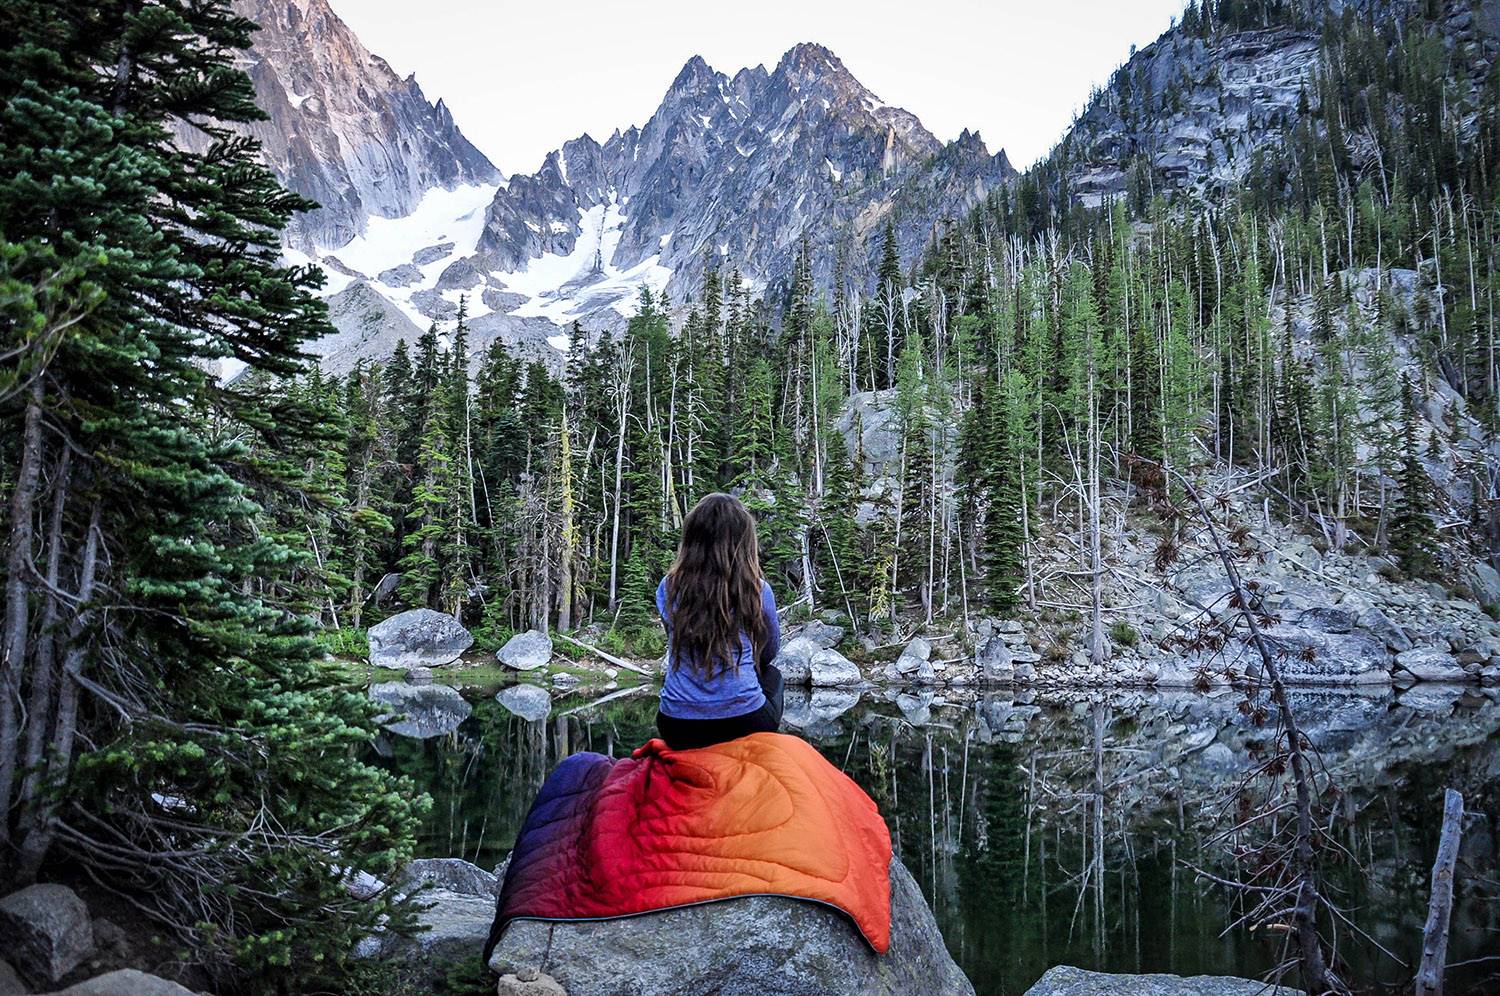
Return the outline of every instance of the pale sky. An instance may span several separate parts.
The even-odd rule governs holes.
[[[800,40],[822,43],[839,56],[854,76],[883,100],[910,110],[941,140],[952,140],[965,128],[979,131],[992,152],[1004,147],[1015,167],[1023,169],[1048,152],[1095,86],[1101,86],[1132,49],[1151,43],[1180,12],[1186,0],[1032,0],[1026,3],[985,3],[978,0],[838,0],[762,0],[730,5],[694,0],[648,0],[644,3],[585,0],[330,0],[369,48],[404,76],[414,71],[429,100],[445,99],[462,131],[506,174],[535,172],[547,152],[586,131],[602,143],[614,129],[644,124],[683,64],[696,53],[725,75],[759,63],[772,70],[782,54]]]

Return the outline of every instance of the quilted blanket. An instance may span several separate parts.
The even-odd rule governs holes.
[[[845,913],[875,952],[885,954],[890,942],[889,832],[872,799],[801,738],[764,732],[706,748],[676,751],[655,738],[623,760],[585,752],[568,757],[550,774],[534,802],[512,852],[485,952],[486,961],[510,920],[572,920],[612,918],[748,895],[777,895],[824,903]]]

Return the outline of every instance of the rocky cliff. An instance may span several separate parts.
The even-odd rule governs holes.
[[[288,231],[288,241],[297,248],[338,247],[366,230],[370,217],[398,218],[410,213],[429,189],[495,182],[499,171],[461,133],[443,102],[430,103],[413,76],[401,79],[384,60],[370,52],[324,0],[235,0],[236,11],[260,25],[242,65],[253,81],[257,103],[269,117],[247,130],[262,143],[265,159],[287,186],[322,205],[318,210],[297,217]]]
[[[1015,173],[1002,151],[992,154],[974,132],[944,145],[909,112],[885,103],[862,85],[830,50],[804,43],[789,50],[772,71],[760,66],[727,77],[696,56],[682,68],[649,121],[598,141],[584,134],[549,154],[537,172],[493,182],[477,167],[455,172],[465,160],[442,158],[444,172],[420,195],[367,222],[358,238],[309,254],[328,272],[339,337],[317,347],[328,369],[343,371],[361,356],[382,357],[414,328],[453,318],[460,298],[467,298],[477,346],[496,341],[546,359],[566,324],[580,318],[591,329],[619,325],[633,310],[643,284],[678,301],[697,291],[706,263],[740,269],[752,290],[763,291],[786,282],[803,239],[811,250],[815,280],[827,287],[841,254],[851,279],[864,283],[889,222],[907,262],[914,260],[940,220],[960,216]],[[298,189],[317,197],[324,181],[336,191],[357,188],[358,173],[341,180],[323,167],[330,158],[304,143],[286,146],[284,175]],[[288,54],[299,45],[326,46],[313,21],[284,17],[272,37],[285,38]],[[341,90],[370,90],[346,73]],[[312,94],[318,82],[298,80],[293,92]],[[339,45],[357,45],[340,24]],[[267,105],[285,102],[272,88]]]

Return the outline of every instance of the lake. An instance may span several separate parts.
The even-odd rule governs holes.
[[[951,951],[982,995],[1022,994],[1048,967],[1062,963],[1108,971],[1261,975],[1284,957],[1287,937],[1277,924],[1225,929],[1247,909],[1242,899],[1199,877],[1194,868],[1228,878],[1246,858],[1240,838],[1215,832],[1233,823],[1239,788],[1266,733],[1242,692],[1143,691],[904,694],[880,688],[860,693],[789,690],[784,731],[801,733],[870,794],[887,818],[895,848],[921,884]],[[1421,684],[1403,694],[1301,689],[1293,694],[1298,718],[1340,793],[1329,798],[1328,888],[1365,938],[1341,924],[1338,939],[1346,979],[1367,992],[1400,992],[1415,974],[1446,785],[1463,791],[1469,813],[1455,892],[1448,993],[1500,992],[1500,880],[1495,853],[1500,811],[1500,692]],[[490,869],[508,853],[540,783],[560,758],[583,749],[621,756],[654,734],[654,690],[540,692],[490,687],[462,689],[463,703],[446,697],[417,737],[385,734],[376,745],[381,764],[413,777],[434,799],[419,845],[423,856],[460,856]]]

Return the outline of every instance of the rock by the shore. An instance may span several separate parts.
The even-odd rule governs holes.
[[[548,633],[538,630],[530,630],[514,635],[497,653],[497,658],[503,664],[516,670],[529,671],[544,667],[553,657],[553,643]]]
[[[133,969],[112,971],[47,995],[52,996],[197,996],[193,991],[163,978]]]
[[[0,959],[0,996],[25,996],[29,991],[8,961]]]
[[[534,722],[544,719],[549,715],[552,705],[551,695],[541,686],[521,683],[509,686],[500,690],[495,697],[499,704],[513,714],[528,722]]]
[[[495,875],[467,861],[456,858],[426,858],[413,860],[406,865],[395,879],[395,885],[398,891],[409,893],[424,885],[429,885],[435,890],[470,896],[484,896],[495,897],[498,893],[498,882]]]
[[[51,986],[70,973],[94,953],[95,945],[90,915],[86,906],[73,890],[61,884],[42,883],[29,886],[0,899],[0,936],[6,939],[4,954],[24,980],[34,987]]]
[[[813,639],[798,636],[783,644],[774,663],[782,675],[785,683],[791,685],[808,685],[811,679],[810,665],[813,656],[823,649]]]
[[[381,933],[367,937],[357,945],[354,952],[356,957],[376,957],[400,964],[402,978],[413,985],[432,987],[454,963],[471,959],[482,950],[494,918],[496,901],[493,895],[469,895],[434,888],[422,894],[421,899],[429,907],[417,915],[418,924],[426,928],[406,938],[390,933]]]
[[[794,638],[809,640],[820,648],[833,648],[844,638],[846,631],[844,627],[819,620],[812,620],[803,626],[795,632]]]
[[[1002,635],[997,633],[985,639],[980,645],[976,655],[976,662],[979,668],[979,676],[982,681],[992,684],[1004,684],[1014,680],[1015,670],[1013,654]]]
[[[474,643],[474,638],[452,615],[425,608],[420,608],[398,613],[368,629],[369,657],[372,666],[395,669],[443,666],[456,660]]]
[[[457,690],[449,686],[436,684],[412,685],[401,681],[372,684],[369,693],[370,699],[390,708],[392,712],[380,718],[380,722],[388,730],[399,735],[419,739],[425,739],[450,732],[458,727],[472,712],[472,707]]]
[[[863,679],[858,667],[837,651],[830,649],[821,649],[812,656],[808,665],[811,684],[815,687],[846,687],[860,684]]]
[[[1024,996],[1116,996],[1125,992],[1135,996],[1301,996],[1300,991],[1281,986],[1270,986],[1262,982],[1226,976],[1203,976],[1185,977],[1165,974],[1125,975],[1096,972],[1065,966],[1051,968]]]
[[[932,914],[908,870],[894,857],[891,864],[892,936],[890,952],[877,958],[843,914],[818,904],[778,897],[746,897],[620,919],[572,923],[513,922],[505,931],[490,961],[490,969],[501,977],[500,996],[557,992],[551,989],[520,988],[547,980],[566,992],[605,996],[693,996],[710,991],[721,996],[823,996],[843,993],[882,996],[926,992],[957,996],[975,991],[949,955]]]
[[[1465,669],[1452,654],[1434,647],[1420,647],[1396,655],[1396,668],[1420,681],[1450,682],[1461,682],[1469,679]]]

